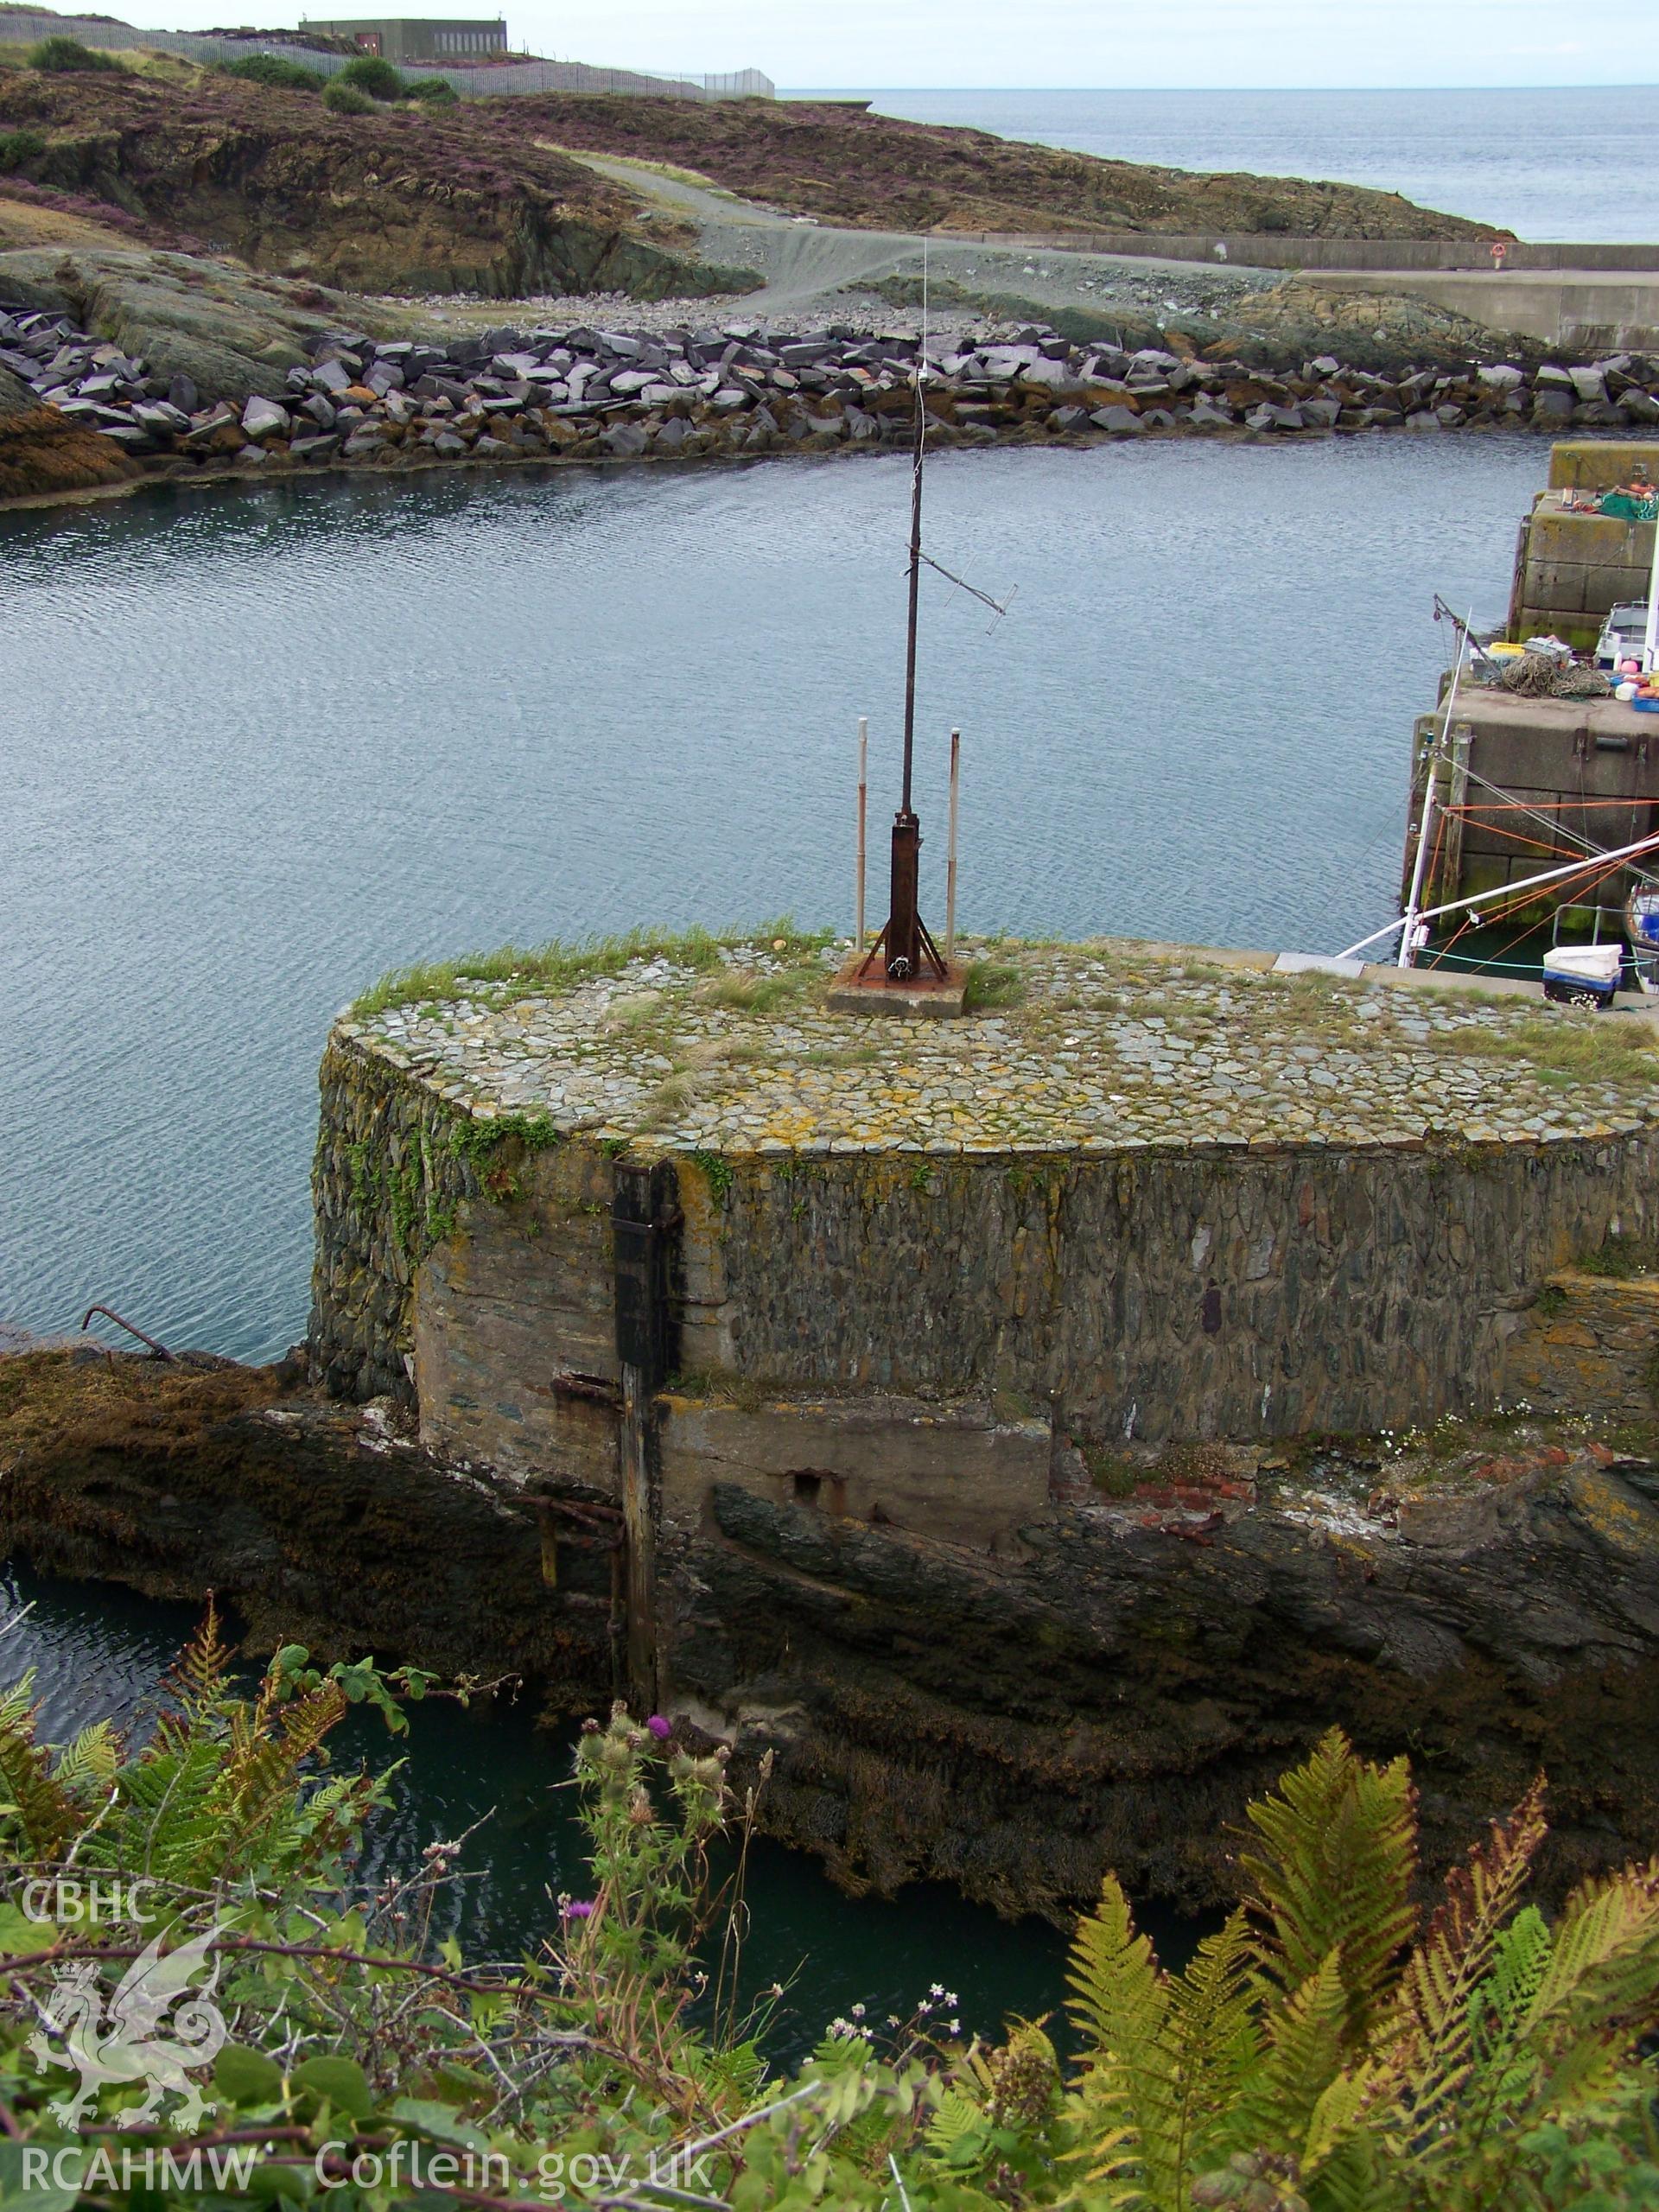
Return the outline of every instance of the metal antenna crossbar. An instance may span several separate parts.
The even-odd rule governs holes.
[[[1005,600],[1000,602],[989,594],[949,569],[923,551],[921,560],[930,568],[991,609],[995,616],[1000,619],[1006,615],[1018,588],[1015,585],[1009,591]]]

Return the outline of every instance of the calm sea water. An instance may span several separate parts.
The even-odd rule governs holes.
[[[392,1784],[393,1807],[372,1822],[362,1870],[375,1886],[388,1870],[414,1872],[427,1844],[476,1828],[459,1861],[464,1877],[435,1920],[435,1934],[455,1933],[469,1959],[512,1958],[536,1948],[556,1922],[556,1896],[588,1891],[582,1836],[571,1814],[569,1731],[538,1728],[527,1705],[484,1703],[465,1710],[440,1702],[410,1708],[410,1733],[394,1739],[372,1714],[351,1713],[334,1739],[337,1766],[405,1767]],[[1045,1923],[1006,1923],[938,1885],[915,1885],[898,1901],[848,1899],[830,1885],[816,1864],[762,1840],[752,1846],[746,1888],[753,1915],[741,1984],[748,2000],[777,1980],[786,1988],[766,2041],[779,2059],[804,2056],[834,2016],[863,2002],[873,2020],[908,2017],[935,1980],[957,1993],[963,2029],[994,2032],[1011,2012],[1036,2018],[1064,2002],[1065,1937]],[[28,1665],[36,1669],[42,1741],[65,1742],[92,1719],[108,1717],[142,1735],[154,1711],[154,1688],[195,1625],[194,1608],[149,1601],[109,1586],[83,1586],[0,1569],[0,1618],[28,1610],[0,1644],[0,1686],[10,1687]],[[1195,1942],[1194,1924],[1154,1906],[1141,1916],[1164,1957],[1179,1967]]]
[[[927,123],[960,124],[1106,157],[1205,171],[1236,171],[1339,181],[1402,194],[1420,205],[1502,226],[1531,240],[1648,242],[1659,238],[1659,136],[1653,128],[1653,87],[1414,91],[890,91],[873,94],[878,111]],[[1635,19],[1609,19],[1609,35],[1624,40]]]
[[[855,716],[871,715],[875,807],[895,802],[908,467],[881,459],[481,476],[175,493],[0,523],[0,1320],[55,1332],[102,1299],[162,1338],[263,1358],[299,1337],[306,1317],[316,1067],[331,1014],[387,967],[517,940],[795,915],[849,928]],[[931,546],[946,564],[1014,603],[1004,622],[932,575],[925,588],[918,786],[926,896],[939,908],[948,727],[963,728],[962,906],[967,925],[1333,950],[1387,919],[1397,887],[1408,731],[1445,658],[1430,600],[1502,614],[1516,523],[1541,474],[1545,448],[1523,438],[1439,436],[1260,447],[1186,444],[941,455],[928,477]]]

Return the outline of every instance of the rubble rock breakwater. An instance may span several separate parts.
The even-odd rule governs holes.
[[[41,400],[128,451],[149,474],[169,476],[322,465],[397,467],[471,461],[683,458],[890,446],[910,438],[918,341],[839,326],[791,336],[744,321],[641,334],[585,327],[491,330],[478,337],[379,340],[347,330],[313,340],[310,359],[240,404],[200,391],[188,375],[152,376],[145,363],[47,313],[0,314],[0,364]],[[1659,359],[1624,354],[1586,366],[1471,365],[1461,374],[1434,367],[1385,376],[1321,355],[1278,372],[1157,349],[1075,344],[1039,326],[930,340],[925,388],[934,442],[967,445],[1224,432],[1271,438],[1394,429],[1434,432],[1466,427],[1621,429],[1659,421]]]

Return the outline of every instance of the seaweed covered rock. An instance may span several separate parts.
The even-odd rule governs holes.
[[[124,483],[141,473],[137,463],[108,440],[66,419],[56,409],[33,404],[20,408],[8,388],[17,381],[0,370],[0,500],[51,495]]]

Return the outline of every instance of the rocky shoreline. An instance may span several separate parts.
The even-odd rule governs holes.
[[[1192,1910],[1235,1894],[1231,1834],[1246,1800],[1335,1720],[1372,1757],[1409,1748],[1421,1774],[1424,1862],[1440,1871],[1545,1767],[1553,1822],[1538,1894],[1548,1904],[1594,1870],[1650,1850],[1659,1828],[1659,1764],[1648,1719],[1659,1675],[1659,1624],[1650,1593],[1659,1546],[1659,1441],[1650,1421],[1599,1437],[1593,1423],[1527,1421],[1482,1435],[1311,1443],[1267,1454],[1218,1450],[1114,1468],[1112,1484],[1072,1484],[1008,1560],[722,1486],[695,1551],[688,1651],[741,1787],[774,1761],[760,1824],[857,1893],[939,1879],[1010,1916],[1037,1910],[1063,1922],[1112,1865],[1135,1890]],[[198,1355],[165,1363],[79,1347],[0,1357],[0,1547],[39,1571],[188,1601],[214,1587],[246,1652],[299,1638],[327,1659],[374,1653],[452,1673],[519,1673],[550,1717],[590,1710],[621,1681],[617,1522],[580,1481],[526,1484],[423,1448],[394,1405],[338,1406],[302,1382],[303,1355],[258,1370]]]
[[[308,361],[288,371],[281,397],[214,398],[187,375],[152,375],[146,362],[48,312],[0,312],[0,365],[41,404],[124,450],[149,480],[316,467],[394,467],[470,461],[726,457],[903,445],[911,436],[912,376],[922,348],[916,338],[835,326],[795,334],[742,320],[639,334],[588,327],[495,328],[475,337],[383,340],[342,330],[314,340]],[[1271,372],[1185,352],[1074,343],[1037,324],[931,339],[926,346],[928,406],[936,444],[982,445],[1226,433],[1263,438],[1394,429],[1519,429],[1555,436],[1574,430],[1647,429],[1659,420],[1659,358],[1622,354],[1589,365],[1472,365],[1461,374],[1431,366],[1386,375],[1351,366],[1328,354]]]

